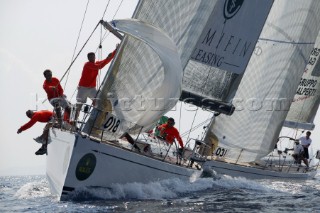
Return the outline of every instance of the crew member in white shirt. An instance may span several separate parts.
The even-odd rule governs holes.
[[[310,137],[311,133],[312,132],[308,131],[306,132],[306,136],[300,137],[300,139],[299,139],[301,144],[304,148],[304,157],[307,159],[309,159],[308,147],[309,147],[312,141]]]

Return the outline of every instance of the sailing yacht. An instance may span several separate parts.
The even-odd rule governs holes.
[[[47,177],[52,192],[62,200],[75,190],[87,187],[109,187],[113,184],[123,184],[133,182],[146,183],[163,179],[178,178],[187,180],[194,174],[201,176],[202,171],[212,169],[223,175],[231,168],[259,169],[268,173],[285,174],[279,170],[267,169],[263,166],[253,167],[252,163],[270,153],[280,132],[288,110],[239,110],[235,100],[242,100],[246,98],[259,98],[264,101],[285,98],[290,101],[294,95],[319,31],[320,11],[320,2],[316,0],[250,0],[217,0],[213,1],[197,0],[140,0],[131,19],[100,22],[108,29],[116,33],[122,40],[116,55],[100,87],[96,106],[84,111],[84,119],[78,122],[77,129],[62,129],[52,128],[50,132],[52,143],[48,144],[47,165]],[[180,101],[214,112],[220,116],[213,116],[204,138],[185,142],[192,145],[181,153],[175,145],[171,145],[147,133],[156,126],[157,121]],[[297,171],[276,177],[308,178],[307,172]],[[135,145],[121,138],[124,132],[136,137]],[[230,174],[237,176],[240,172]]]
[[[212,143],[215,148],[214,160],[207,163],[220,174],[228,174],[234,176],[241,176],[249,178],[279,178],[304,179],[314,177],[318,166],[319,152],[314,155],[318,159],[310,159],[313,164],[311,168],[302,167],[294,163],[291,153],[285,150],[275,150],[277,143],[285,143],[284,138],[292,140],[285,142],[292,147],[293,140],[300,138],[279,136],[282,126],[291,128],[296,131],[313,130],[314,126],[313,120],[318,108],[320,99],[318,91],[319,85],[318,81],[319,27],[313,22],[308,10],[302,11],[308,3],[311,9],[317,2],[308,1],[304,2],[296,1],[292,2],[280,1],[274,1],[272,9],[256,46],[257,54],[253,54],[234,98],[239,106],[232,116],[218,116],[211,125],[205,141]],[[293,24],[294,17],[299,17],[298,23]]]

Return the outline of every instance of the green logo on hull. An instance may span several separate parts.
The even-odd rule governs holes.
[[[90,153],[85,155],[80,159],[80,160],[77,165],[76,170],[76,178],[81,181],[82,181],[88,178],[93,172],[95,168],[96,164],[96,158],[94,154]]]

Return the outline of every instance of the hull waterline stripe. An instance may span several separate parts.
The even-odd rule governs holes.
[[[161,171],[172,174],[188,177],[190,177],[190,176],[178,173],[165,170],[150,166],[140,163],[134,161],[128,160],[127,159],[116,156],[102,152],[95,150],[91,150],[94,152],[99,153],[112,157],[126,161],[139,165],[153,169],[160,171]]]
[[[63,191],[72,191],[76,188],[71,187],[63,186]]]

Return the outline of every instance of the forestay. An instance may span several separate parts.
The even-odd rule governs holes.
[[[230,117],[222,115],[218,116],[212,125],[207,135],[206,140],[215,143],[215,150],[219,152],[219,156],[227,158],[236,162],[250,162],[265,156],[273,150],[285,119],[291,102],[296,92],[303,72],[315,43],[316,37],[319,31],[320,15],[320,1],[316,0],[275,0],[261,34],[254,53],[251,58],[248,65],[233,101],[236,107],[234,114]]]
[[[318,109],[320,100],[320,62],[319,58],[320,52],[320,35],[318,34],[317,40],[315,46],[311,52],[308,62],[301,79],[297,90],[292,103],[284,124],[285,127],[308,130],[313,130],[315,126],[313,121]]]

